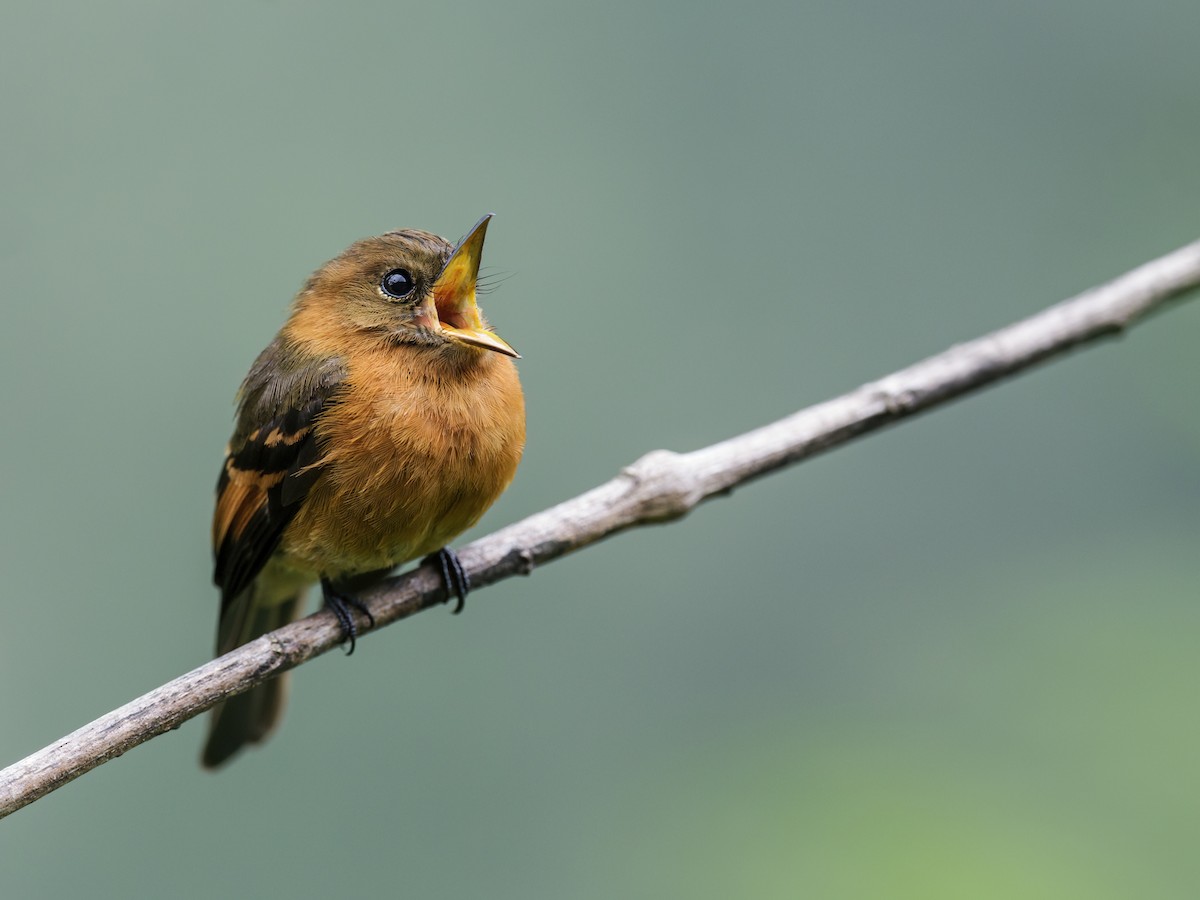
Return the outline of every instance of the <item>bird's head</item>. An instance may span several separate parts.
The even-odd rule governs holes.
[[[335,328],[379,336],[392,343],[474,351],[493,351],[519,359],[519,353],[491,330],[476,303],[476,285],[483,243],[491,214],[485,215],[456,246],[436,235],[418,230],[399,230],[358,241],[313,274],[298,296],[297,309],[319,312],[322,320]]]

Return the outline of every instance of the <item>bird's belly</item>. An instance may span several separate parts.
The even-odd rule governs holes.
[[[523,448],[523,416],[518,430],[492,427],[475,417],[449,419],[443,414],[414,415],[411,405],[374,405],[368,415],[344,406],[321,425],[330,437],[328,446],[347,450],[327,453],[321,475],[285,533],[279,550],[291,566],[326,578],[384,569],[432,553],[474,524],[511,481]]]

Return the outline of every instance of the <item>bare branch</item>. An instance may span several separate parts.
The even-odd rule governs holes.
[[[1119,333],[1181,293],[1200,285],[1200,240],[1130,272],[1113,281],[986,336],[958,346],[832,400],[811,407],[769,425],[693,452],[652,451],[603,485],[470,544],[458,554],[476,587],[518,574],[529,574],[535,567],[631,527],[677,519],[708,498],[884,426],[1000,380],[1085,343]],[[97,766],[207,710],[215,704],[335,647],[342,637],[333,615],[322,611],[251,642],[160,687],[0,771],[0,817],[6,816]],[[439,577],[427,567],[381,583],[362,596],[380,627],[446,601]]]

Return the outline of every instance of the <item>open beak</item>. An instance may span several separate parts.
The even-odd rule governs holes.
[[[447,337],[460,343],[495,351],[517,359],[521,357],[507,342],[485,327],[476,303],[476,283],[486,229],[493,214],[483,216],[455,248],[433,286],[431,304],[435,308],[429,318],[436,319],[438,326]]]

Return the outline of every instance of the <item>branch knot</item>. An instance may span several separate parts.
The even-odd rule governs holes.
[[[621,472],[632,483],[628,500],[632,502],[638,522],[664,522],[679,518],[691,510],[705,496],[688,469],[683,455],[669,450],[661,449],[646,454]]]

